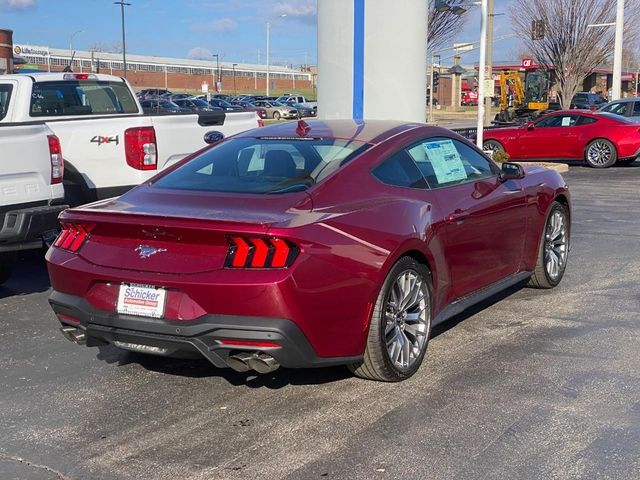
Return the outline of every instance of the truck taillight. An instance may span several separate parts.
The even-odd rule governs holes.
[[[90,236],[90,233],[96,225],[92,224],[62,224],[63,229],[55,241],[53,245],[58,248],[69,251],[74,253],[77,252]]]
[[[157,147],[155,131],[153,127],[137,127],[125,130],[125,152],[127,164],[138,170],[153,170],[157,169]]]
[[[299,248],[287,240],[276,238],[248,237],[234,236],[228,238],[229,244],[229,249],[224,267],[231,268],[256,268],[260,269],[279,268],[286,268],[292,265],[299,253]]]
[[[59,184],[63,182],[64,168],[64,162],[62,154],[61,145],[58,137],[54,135],[48,135],[48,141],[50,158],[51,168],[51,184]]]

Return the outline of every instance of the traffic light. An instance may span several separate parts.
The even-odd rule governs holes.
[[[532,40],[540,40],[544,39],[545,33],[545,25],[543,20],[532,20],[531,36]]]
[[[438,86],[439,84],[439,76],[440,76],[438,72],[433,72],[433,84],[434,88]]]

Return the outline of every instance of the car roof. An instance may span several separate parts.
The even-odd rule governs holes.
[[[624,103],[640,101],[640,97],[627,97],[623,98],[619,98],[621,99],[611,101],[606,104],[608,105],[614,103]]]
[[[429,126],[425,124],[391,120],[366,120],[333,119],[329,120],[311,120],[303,122],[311,128],[307,137],[353,139],[361,142],[374,144],[382,142],[389,137],[412,129],[423,128],[425,136],[452,135],[452,131],[439,127]],[[285,123],[275,124],[238,134],[233,138],[252,137],[294,138],[298,137],[296,130],[299,122],[287,122]]]

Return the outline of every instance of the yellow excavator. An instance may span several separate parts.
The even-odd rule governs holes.
[[[525,81],[523,82],[519,72],[515,70],[503,70],[500,74],[500,111],[496,116],[494,123],[498,125],[525,123],[549,110],[550,106],[548,95],[549,91],[549,74],[539,70],[533,70],[525,72]]]

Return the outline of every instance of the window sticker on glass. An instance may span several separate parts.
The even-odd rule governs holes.
[[[443,184],[465,180],[468,178],[461,157],[452,140],[447,139],[443,140],[432,141],[423,144],[426,153],[432,165],[437,180],[439,184]]]
[[[562,120],[561,126],[565,127],[570,126],[571,126],[571,117],[563,117]]]

